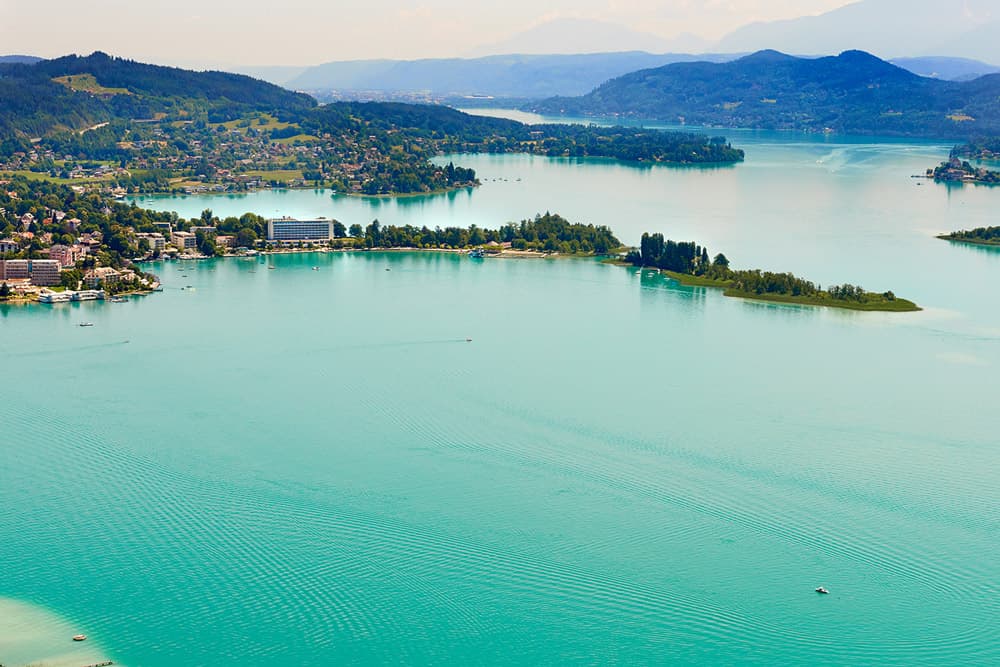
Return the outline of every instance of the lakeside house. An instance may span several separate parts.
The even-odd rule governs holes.
[[[166,247],[166,239],[161,233],[139,233],[135,235],[139,239],[146,239],[152,252],[158,251],[162,253]]]
[[[118,284],[122,279],[121,273],[117,270],[111,267],[98,267],[87,272],[84,276],[84,281],[87,286],[93,289],[100,285],[110,286]]]
[[[193,250],[197,248],[197,239],[195,233],[180,231],[173,231],[171,237],[171,243],[180,250]]]

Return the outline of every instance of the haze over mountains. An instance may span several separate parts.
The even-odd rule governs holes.
[[[921,75],[944,79],[966,80],[998,71],[1000,62],[1000,4],[995,0],[863,0],[817,16],[747,25],[713,43],[690,35],[668,38],[601,21],[578,19],[554,19],[506,39],[474,49],[473,57],[448,59],[341,61],[302,69],[278,68],[237,70],[299,90],[421,91],[434,95],[486,95],[504,97],[536,97],[583,94],[607,80],[631,71],[698,59],[721,63],[765,48],[802,56],[834,55],[849,49],[865,50]],[[690,56],[710,50],[712,55]]]
[[[574,54],[640,51],[651,53],[698,53],[708,50],[710,42],[695,35],[684,34],[669,38],[646,32],[642,32],[608,22],[576,18],[559,18],[548,21],[501,41],[480,46],[468,53],[466,57],[477,57],[508,54]]]
[[[676,62],[700,60],[718,61],[732,58],[728,56],[669,54],[657,55],[638,51],[617,53],[600,53],[577,55],[507,55],[468,59],[435,59],[412,61],[383,60],[335,62],[310,68],[283,84],[293,89],[311,91],[340,90],[412,92],[426,92],[437,96],[458,95],[475,95],[505,97],[548,97],[554,95],[583,95],[604,82],[626,73]]]
[[[720,52],[744,52],[767,48],[798,54],[832,54],[848,49],[864,50],[886,58],[936,55],[971,58],[1000,64],[1000,4],[995,0],[863,0],[818,16],[752,24],[736,30],[713,45],[713,49]]]

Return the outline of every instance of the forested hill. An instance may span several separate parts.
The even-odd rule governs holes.
[[[762,51],[729,63],[678,63],[628,74],[608,82],[580,98],[554,98],[530,105],[530,111],[571,115],[622,116],[709,125],[886,135],[966,138],[975,135],[1000,133],[1000,73],[965,82],[952,82],[921,77],[861,51],[847,51],[838,56],[812,59],[793,57],[773,51]]]
[[[312,98],[245,76],[219,72],[199,72],[139,63],[98,52],[86,57],[70,56],[30,64],[20,63],[0,63],[0,140],[16,136],[38,137],[59,129],[80,129],[117,119],[132,120],[171,117],[179,120],[206,113],[212,121],[230,120],[250,111],[279,112],[307,110],[317,105]]]
[[[318,134],[335,134],[350,128],[360,121],[368,128],[386,132],[404,131],[407,136],[434,141],[442,152],[534,153],[554,157],[604,157],[637,162],[687,164],[741,162],[745,152],[734,147],[723,137],[708,137],[700,134],[654,130],[632,127],[605,127],[576,124],[548,124],[528,125],[512,120],[471,115],[445,106],[366,102],[340,102],[321,107],[300,123],[303,130]]]

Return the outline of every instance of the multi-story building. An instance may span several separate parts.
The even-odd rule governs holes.
[[[298,220],[287,217],[276,219],[268,220],[268,240],[277,242],[300,241],[327,241],[333,238],[333,221],[325,218],[321,218],[313,220]]]
[[[99,285],[110,286],[118,283],[121,279],[121,275],[118,271],[111,267],[99,267],[85,273],[84,282],[92,289]]]
[[[0,239],[0,254],[11,252],[19,252],[20,247],[17,241],[13,239]]]
[[[0,260],[0,280],[24,280],[29,279],[34,285],[45,286],[58,285],[61,281],[60,275],[61,265],[57,260],[40,260],[16,259],[14,260]]]
[[[25,280],[30,278],[30,269],[29,260],[23,259],[16,259],[12,260],[0,260],[0,280]]]
[[[195,234],[190,232],[176,231],[171,234],[171,243],[180,250],[192,250],[197,248],[197,239]]]
[[[29,263],[29,272],[31,281],[34,285],[45,286],[59,285],[61,281],[60,273],[63,265],[57,260],[49,259],[47,260],[27,260]]]
[[[53,260],[59,261],[62,267],[71,267],[86,253],[83,247],[78,245],[67,246],[63,245],[53,245],[49,250],[49,258]]]
[[[161,233],[141,233],[136,236],[141,239],[143,238],[147,240],[151,251],[163,251],[166,246],[166,239]]]

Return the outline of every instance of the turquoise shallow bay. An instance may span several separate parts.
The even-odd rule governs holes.
[[[998,424],[994,408],[1000,352],[1000,253],[936,241],[934,233],[995,223],[999,192],[917,184],[909,178],[947,153],[941,145],[814,140],[750,133],[733,139],[748,150],[748,163],[730,169],[649,169],[510,156],[461,157],[487,181],[476,192],[414,200],[347,200],[311,191],[141,202],[190,216],[209,206],[218,214],[323,214],[351,222],[495,225],[548,209],[578,220],[610,225],[628,243],[649,229],[726,252],[737,265],[790,270],[825,283],[847,280],[912,298],[928,310],[914,314],[868,314],[749,303],[588,260],[474,260],[446,253],[315,254],[158,265],[166,291],[127,303],[0,309],[0,362],[7,380],[0,438],[0,596],[33,603],[74,621],[122,664],[140,666],[287,664],[799,664],[986,665],[1000,662]]]

